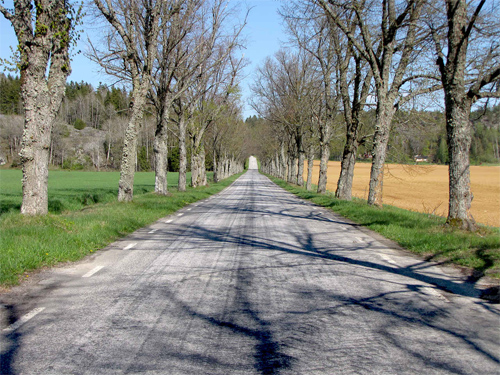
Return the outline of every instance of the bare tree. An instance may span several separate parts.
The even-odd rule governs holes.
[[[17,36],[19,59],[17,67],[21,75],[21,90],[25,113],[24,130],[20,155],[23,166],[23,197],[21,213],[28,215],[42,215],[48,213],[48,168],[52,126],[64,96],[66,79],[71,72],[70,61],[70,46],[75,40],[75,29],[81,14],[67,0],[41,0],[34,2],[26,0],[14,1],[14,10],[9,10],[0,5],[0,12],[11,22]]]
[[[130,112],[130,117],[125,135],[119,185],[118,196],[118,201],[131,201],[133,197],[133,185],[136,166],[137,142],[138,131],[142,120],[147,102],[147,95],[150,87],[153,67],[158,51],[157,45],[159,32],[165,26],[164,21],[179,11],[182,0],[169,2],[158,0],[136,0],[132,1],[114,0],[93,0],[102,15],[110,24],[117,35],[112,32],[108,34],[107,52],[99,52],[94,48],[93,58],[109,73],[116,75],[130,81],[132,85]]]
[[[175,121],[171,118],[174,102],[180,98],[189,86],[185,84],[196,73],[197,65],[201,62],[195,57],[200,51],[200,45],[198,37],[200,29],[198,24],[203,16],[203,8],[207,3],[203,0],[185,0],[179,12],[174,14],[167,22],[168,27],[163,27],[160,33],[158,47],[158,57],[151,90],[151,96],[156,112],[156,118],[157,126],[154,140],[155,170],[155,193],[164,195],[168,193],[167,179],[168,129],[168,124]],[[191,65],[187,64],[191,60]]]
[[[436,49],[438,65],[444,90],[449,162],[449,213],[446,223],[464,229],[475,230],[476,224],[470,212],[472,197],[470,186],[469,155],[471,140],[472,124],[469,118],[472,105],[480,99],[491,97],[500,98],[500,29],[498,19],[499,3],[492,1],[489,8],[486,1],[445,0],[446,18],[441,25],[429,21]],[[437,2],[434,14],[439,14],[439,6],[442,2]]]
[[[310,54],[315,62],[315,66],[321,79],[320,85],[321,89],[321,95],[319,99],[322,104],[315,116],[318,127],[320,158],[320,166],[317,192],[322,193],[326,192],[328,169],[328,163],[330,156],[330,145],[336,116],[338,111],[339,98],[336,85],[336,68],[342,55],[337,55],[335,50],[336,30],[331,28],[326,17],[316,5],[299,0],[283,7],[282,14],[286,21],[288,30],[292,37],[292,43],[297,45],[301,49]]]
[[[236,173],[243,171],[244,165],[244,161],[250,154],[245,152],[245,143],[249,138],[248,130],[243,122],[241,118],[241,111],[236,102],[229,102],[221,113],[217,117],[208,131],[209,135],[208,147],[211,148],[214,177],[214,183],[222,180]]]
[[[425,1],[421,0],[407,0],[396,3],[396,0],[385,0],[381,2],[321,0],[313,0],[323,8],[327,16],[344,34],[352,45],[369,64],[373,75],[377,103],[375,132],[373,142],[373,154],[368,201],[369,204],[381,206],[384,168],[392,120],[397,108],[410,100],[417,95],[437,89],[437,86],[424,86],[420,89],[405,90],[406,85],[417,80],[426,80],[430,76],[420,71],[415,74],[409,68],[426,46],[424,42],[429,34],[421,28],[419,22]],[[352,24],[346,23],[345,13],[352,13],[357,32],[353,31]],[[378,25],[373,20],[379,19]]]
[[[312,56],[302,50],[297,53],[291,53],[286,50],[280,50],[275,54],[274,59],[268,58],[263,66],[259,68],[257,77],[251,89],[257,97],[252,104],[254,108],[260,115],[276,127],[277,133],[283,138],[279,141],[280,147],[279,155],[280,160],[279,164],[287,164],[287,173],[283,173],[289,182],[303,185],[303,177],[304,163],[306,156],[305,140],[310,129],[317,124],[321,116],[322,102],[322,91],[317,89],[321,86],[321,82],[312,62]],[[279,169],[284,172],[285,167]],[[283,154],[286,149],[287,155]]]
[[[197,26],[181,48],[185,51],[189,51],[175,69],[176,90],[177,96],[173,103],[173,110],[175,115],[170,118],[177,123],[178,127],[179,150],[180,154],[179,179],[178,189],[183,192],[186,188],[187,156],[187,148],[186,141],[189,126],[190,132],[190,140],[196,148],[202,152],[201,159],[203,159],[202,141],[205,131],[211,124],[210,117],[218,112],[217,105],[223,105],[219,95],[216,106],[215,101],[210,104],[212,110],[204,112],[202,116],[200,111],[203,107],[207,110],[209,101],[216,97],[215,93],[222,90],[226,99],[233,89],[223,91],[224,85],[228,83],[228,65],[238,65],[238,74],[244,63],[232,55],[241,44],[241,33],[247,20],[229,26],[230,18],[235,14],[235,8],[229,7],[228,0],[215,0],[211,1],[205,1],[197,14]],[[198,171],[197,166],[203,167],[201,174],[201,179],[203,183],[204,161],[195,160],[195,177]],[[195,116],[199,126],[194,126]],[[232,78],[234,83],[237,75]],[[193,169],[193,159],[191,165]]]
[[[196,103],[197,103],[195,116],[192,117],[188,127],[188,133],[191,143],[191,185],[194,187],[206,185],[205,152],[203,140],[206,132],[209,128],[220,115],[233,96],[238,93],[238,79],[244,64],[244,58],[236,58],[231,54],[227,54],[228,49],[230,51],[235,48],[224,44],[217,47],[218,52],[214,55],[216,63],[211,64],[211,68],[202,66],[202,71],[200,71],[200,86],[201,90],[196,94],[197,98]]]

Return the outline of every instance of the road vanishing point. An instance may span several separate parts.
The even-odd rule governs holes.
[[[189,206],[113,244],[84,261],[42,272],[37,281],[21,294],[18,301],[3,304],[1,374],[274,374],[475,374],[500,374],[500,311],[498,307],[480,299],[459,274],[431,263],[422,261],[396,248],[383,238],[353,224],[327,210],[300,199],[278,187],[256,170],[253,161],[250,169],[228,188],[217,195]]]

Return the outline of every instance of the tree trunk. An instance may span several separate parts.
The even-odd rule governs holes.
[[[278,177],[283,180],[286,180],[287,176],[287,168],[288,166],[287,157],[285,153],[285,149],[283,144],[281,144],[279,159],[280,173]]]
[[[445,95],[446,125],[448,145],[449,167],[449,209],[447,224],[459,228],[472,231],[476,229],[476,224],[470,212],[473,196],[470,187],[469,151],[470,153],[472,125],[469,120],[470,112],[473,101],[478,99],[466,92],[467,51],[469,40],[468,30],[467,1],[447,1],[448,19],[448,53],[445,65],[441,55],[437,61],[440,71]],[[485,2],[479,2],[477,12],[482,8]]]
[[[163,108],[158,120],[153,146],[155,165],[155,193],[161,195],[167,195],[168,193],[167,171],[168,167],[168,132],[167,125],[169,113],[167,108]]]
[[[50,136],[53,120],[50,116],[46,107],[41,107],[37,108],[37,105],[30,105],[30,103],[37,103],[39,99],[35,97],[25,99],[25,107],[33,109],[25,111],[25,121],[22,145],[20,155],[21,161],[23,165],[23,169],[22,189],[23,197],[21,209],[21,214],[32,215],[44,215],[48,213],[48,164],[50,141]]]
[[[330,156],[330,127],[329,123],[324,123],[320,128],[320,165],[318,185],[317,193],[326,193],[327,179],[328,163]]]
[[[196,135],[192,137],[192,144],[191,167],[191,186],[194,187],[202,186],[206,186],[207,182],[206,180],[205,159],[205,150],[201,140]]]
[[[470,188],[470,180],[469,155],[471,143],[471,138],[472,126],[469,120],[471,105],[469,100],[463,100],[461,105],[447,96],[446,101],[446,110],[447,120],[446,125],[448,145],[449,161],[449,211],[447,221],[449,225],[463,229],[472,231],[476,229],[476,223],[470,212],[473,195]]]
[[[47,62],[43,52],[39,50],[31,56],[29,67],[21,72],[21,77],[22,86],[21,90],[25,111],[25,121],[20,153],[20,158],[23,165],[23,173],[22,186],[23,198],[20,213],[28,215],[43,215],[48,213],[48,168],[52,126],[64,96],[66,78],[69,73],[64,71],[59,67],[59,71],[53,73],[54,65],[58,63],[55,57],[50,70],[50,75],[48,81],[45,77]]]
[[[220,181],[220,174],[221,172],[220,167],[218,164],[219,162],[215,150],[213,152],[213,177],[214,183],[216,183]]]
[[[384,167],[390,132],[392,118],[394,114],[395,109],[391,101],[384,102],[379,96],[379,103],[377,109],[376,130],[375,130],[372,155],[373,155],[370,177],[369,189],[368,204],[382,207],[383,201],[383,187]]]
[[[357,132],[348,131],[346,143],[344,149],[343,156],[341,164],[341,170],[337,186],[337,189],[335,194],[336,198],[343,200],[352,200],[352,188],[354,172],[354,168],[356,160],[356,156],[358,147]]]
[[[304,170],[305,156],[305,152],[303,151],[299,151],[298,165],[297,178],[297,185],[301,186],[302,188],[304,185],[304,181],[303,176]]]
[[[314,157],[314,153],[312,149],[309,151],[308,158],[308,172],[307,177],[306,188],[308,191],[312,190],[312,177],[313,173]]]
[[[324,143],[320,145],[320,164],[319,177],[317,193],[325,193],[326,191],[327,180],[328,164],[329,159],[330,155],[330,149],[328,143]]]
[[[297,164],[298,158],[295,157],[295,155],[290,155],[289,153],[288,160],[288,181],[289,183],[296,184],[297,178]]]
[[[133,190],[134,176],[136,167],[137,147],[137,138],[140,126],[142,122],[144,109],[146,102],[146,97],[148,89],[149,80],[144,76],[141,84],[137,83],[134,84],[132,99],[132,114],[127,127],[124,140],[124,144],[122,158],[118,195],[118,201],[132,201],[133,197]]]
[[[186,191],[187,177],[187,159],[186,136],[186,128],[187,122],[182,118],[180,118],[179,123],[179,174],[178,191]]]

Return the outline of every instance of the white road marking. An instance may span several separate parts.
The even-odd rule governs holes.
[[[182,213],[178,213],[177,216],[182,216],[184,214]]]
[[[170,223],[174,220],[171,219],[166,221],[164,222],[166,223]]]
[[[124,248],[124,250],[128,250],[132,248],[136,245],[137,245],[137,243],[133,243],[128,245]]]
[[[150,231],[147,233],[151,234],[155,233],[157,230],[158,229],[154,229]]]
[[[397,263],[391,258],[385,254],[380,254],[380,257],[387,262],[394,265],[397,265]]]
[[[103,266],[96,266],[96,267],[88,272],[81,277],[84,278],[88,278],[92,276],[103,268],[105,267]]]
[[[18,320],[7,328],[3,329],[3,332],[7,332],[7,333],[15,331],[17,329],[24,324],[30,320],[45,309],[45,307],[40,307],[34,309],[28,313],[23,316]]]
[[[434,296],[441,300],[446,302],[450,302],[449,300],[435,289],[431,287],[422,287],[420,290],[425,294],[427,295]]]
[[[192,209],[192,208],[188,208],[187,211],[193,210]]]

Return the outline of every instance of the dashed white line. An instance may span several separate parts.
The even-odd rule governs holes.
[[[450,302],[447,298],[440,293],[438,291],[431,287],[422,287],[420,290],[425,294],[427,295],[434,296],[441,300],[446,302]]]
[[[188,208],[187,211],[193,210],[192,209],[192,208]]]
[[[103,266],[96,266],[96,267],[88,272],[81,277],[84,278],[88,278],[92,276],[103,268],[105,267]]]
[[[181,216],[185,213],[178,213],[177,216]]]
[[[157,230],[158,229],[154,229],[150,231],[147,233],[151,234],[155,233]]]
[[[166,223],[170,223],[174,220],[171,219],[166,221],[164,222]]]
[[[380,257],[385,261],[391,264],[396,265],[398,264],[393,260],[393,259],[388,256],[384,254],[380,254]]]
[[[138,244],[136,243],[132,243],[128,245],[124,248],[124,250],[128,250],[132,248],[136,245]]]
[[[7,332],[7,333],[15,331],[17,329],[24,324],[30,320],[45,309],[45,307],[40,307],[34,309],[28,313],[23,316],[18,320],[7,328],[3,329],[3,332]]]

